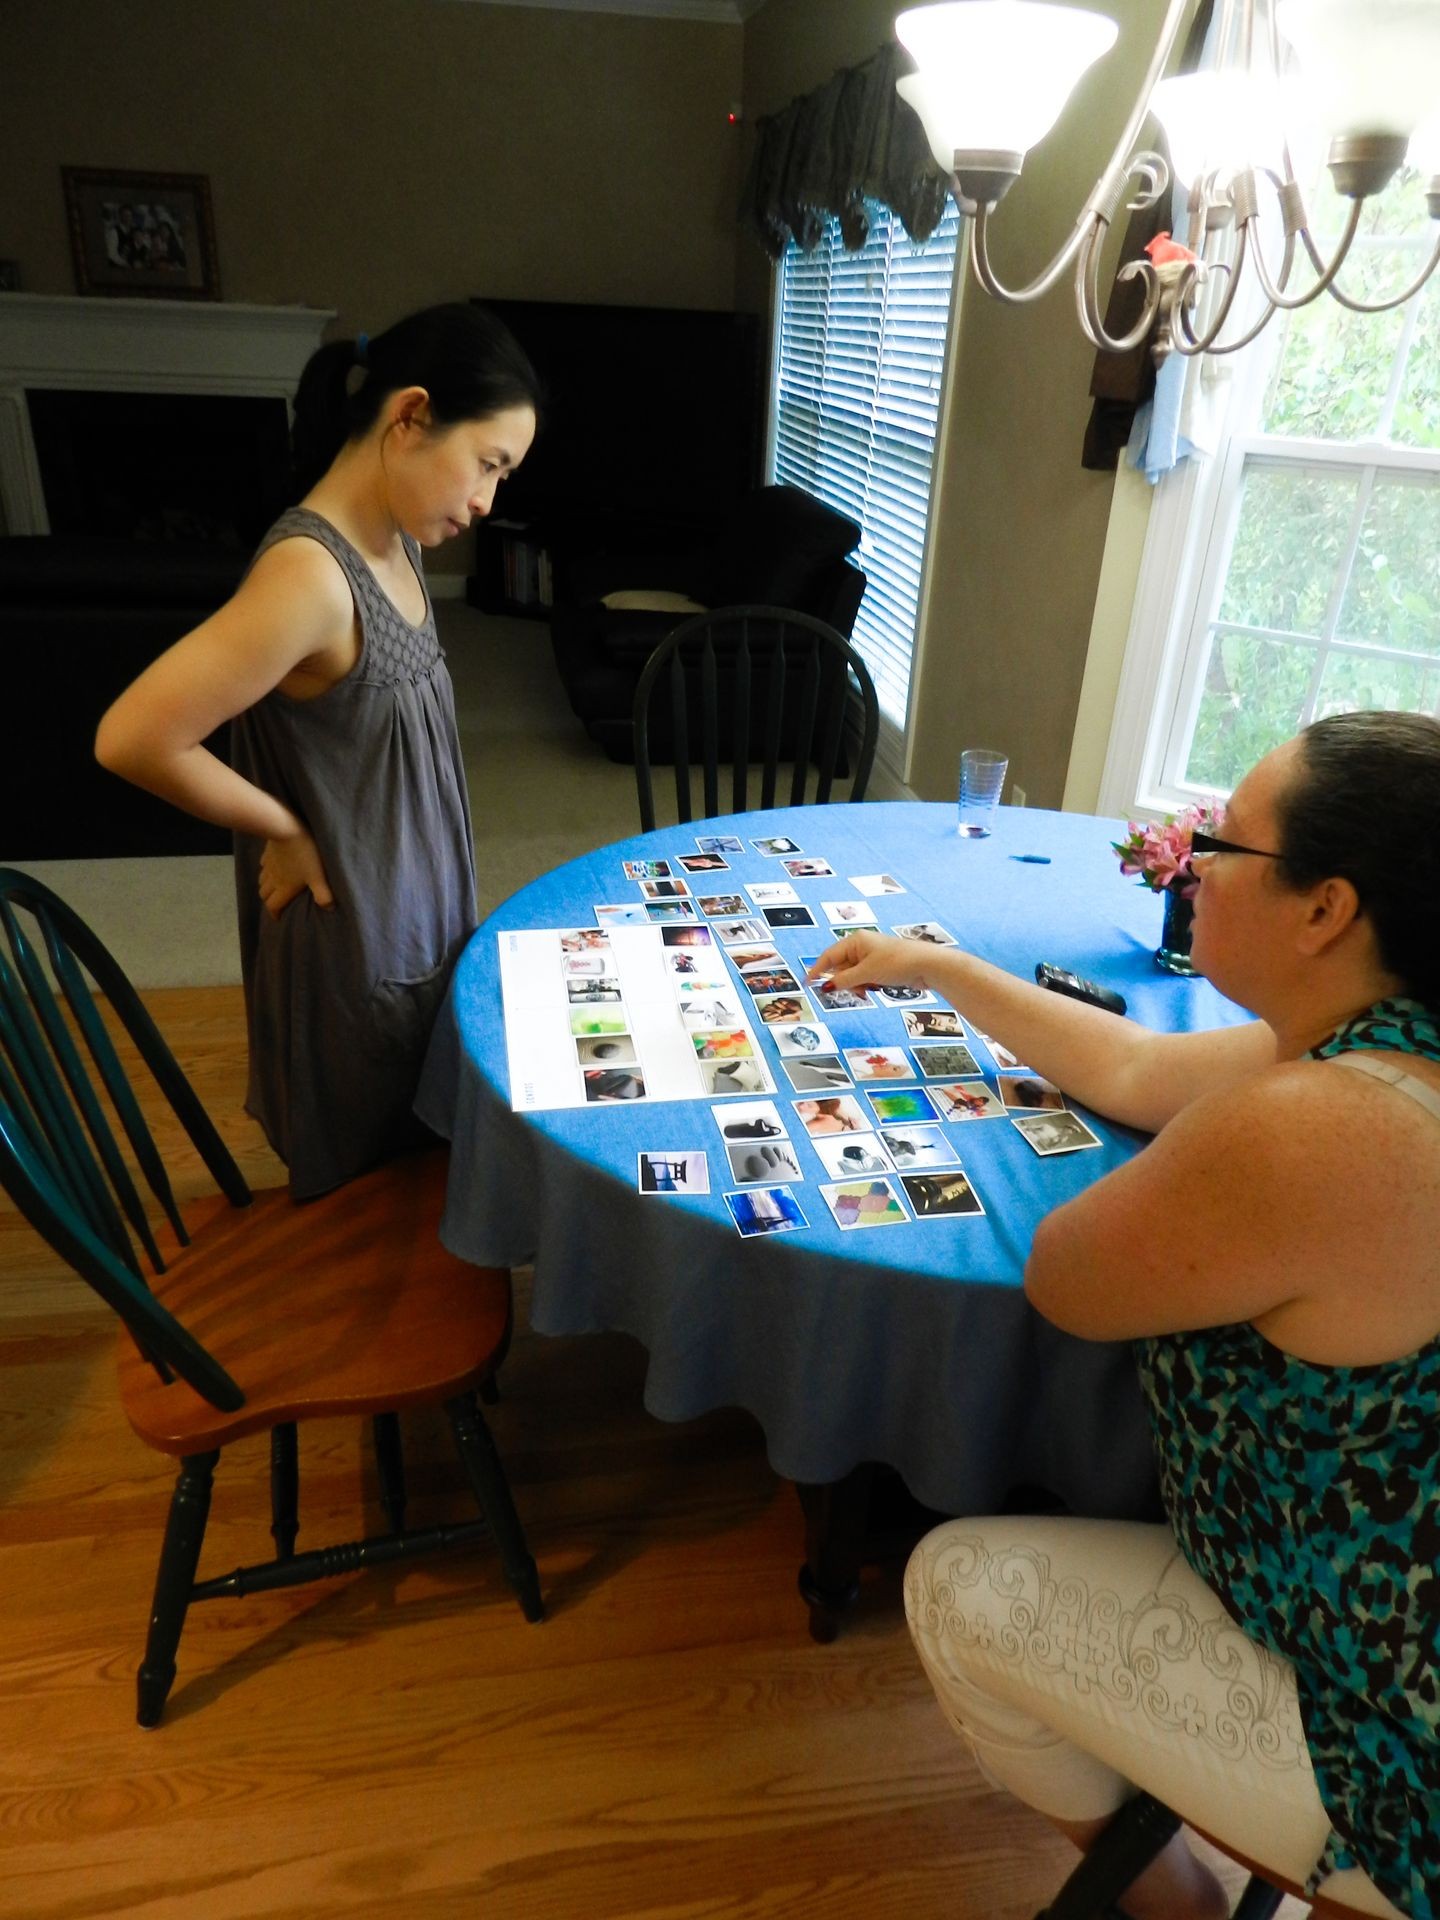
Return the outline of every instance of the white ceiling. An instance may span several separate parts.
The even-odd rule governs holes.
[[[766,0],[466,0],[470,4],[526,7],[536,9],[690,20],[718,24],[739,24],[759,11]]]

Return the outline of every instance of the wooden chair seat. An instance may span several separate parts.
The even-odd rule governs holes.
[[[446,1154],[440,1149],[396,1160],[318,1200],[297,1205],[283,1188],[262,1191],[243,1209],[214,1194],[184,1210],[192,1241],[151,1284],[156,1296],[234,1377],[247,1398],[238,1412],[219,1411],[179,1378],[165,1384],[122,1330],[118,1376],[124,1409],[139,1438],[161,1452],[181,1456],[223,1447],[240,1437],[306,1418],[435,1404],[473,1388],[492,1371],[510,1330],[510,1282],[507,1270],[478,1269],[447,1253],[436,1236],[444,1197]]]

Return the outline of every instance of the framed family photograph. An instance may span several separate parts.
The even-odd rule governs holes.
[[[220,290],[208,177],[201,175],[150,173],[124,170],[62,167],[61,171],[78,293],[217,300]]]

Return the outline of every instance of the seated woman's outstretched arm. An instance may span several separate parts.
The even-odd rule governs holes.
[[[932,988],[983,1033],[989,1034],[1076,1101],[1124,1125],[1155,1133],[1196,1098],[1231,1086],[1277,1061],[1275,1035],[1266,1023],[1179,1035],[1153,1033],[1134,1022],[1021,980],[968,952],[857,930],[830,947],[819,958],[810,975],[849,989],[873,984]]]

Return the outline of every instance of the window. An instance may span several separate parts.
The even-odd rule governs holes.
[[[884,734],[893,742],[905,732],[949,319],[959,217],[952,200],[931,240],[916,247],[888,209],[872,208],[872,228],[863,250],[846,252],[835,220],[811,253],[789,245],[780,266],[773,432],[773,479],[802,488],[861,524],[863,537],[856,557],[869,581],[852,637],[876,684]]]
[[[1170,809],[1204,794],[1228,792],[1254,760],[1316,718],[1343,710],[1384,707],[1440,713],[1440,276],[1403,307],[1374,317],[1353,313],[1327,298],[1273,321],[1258,343],[1239,356],[1225,439],[1198,473],[1177,468],[1158,488],[1120,705],[1141,683],[1147,650],[1149,718],[1139,762],[1124,769],[1118,713],[1101,810]],[[1401,176],[1368,212],[1340,282],[1358,298],[1381,299],[1414,279],[1434,243],[1423,194],[1413,176]],[[1333,217],[1339,206],[1327,189],[1311,197]],[[1331,217],[1319,245],[1328,258],[1337,224]],[[1155,548],[1175,558],[1157,570],[1148,563]]]

